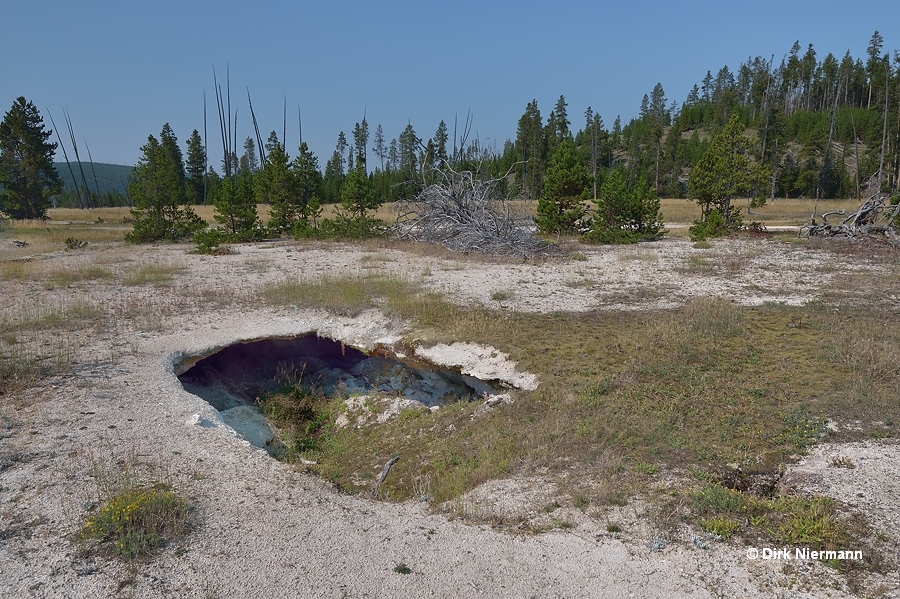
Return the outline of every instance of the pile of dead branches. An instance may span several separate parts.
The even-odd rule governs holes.
[[[439,181],[426,185],[412,200],[401,200],[395,204],[399,239],[439,244],[449,249],[465,253],[472,252],[525,259],[550,255],[556,252],[556,247],[535,235],[532,220],[521,210],[517,210],[503,192],[505,178],[486,179],[471,171],[456,172],[448,167],[433,174]]]
[[[893,245],[900,244],[900,239],[897,235],[893,224],[900,211],[900,204],[893,206],[885,205],[888,198],[886,194],[878,193],[870,196],[867,200],[857,211],[850,214],[837,223],[829,223],[828,218],[832,216],[844,216],[846,211],[842,210],[823,213],[821,216],[822,222],[817,224],[814,214],[810,223],[801,227],[800,237],[846,237],[851,238],[874,235],[881,235],[889,239]]]

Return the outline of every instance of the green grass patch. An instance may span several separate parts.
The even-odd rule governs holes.
[[[860,547],[864,540],[865,526],[852,519],[841,518],[833,499],[822,496],[780,496],[772,498],[764,498],[742,493],[716,484],[706,484],[691,495],[693,515],[702,530],[727,538],[738,533],[776,543],[799,547],[807,547],[813,550],[840,550],[849,546]]]
[[[92,251],[96,244],[121,243],[124,233],[131,228],[120,221],[118,222],[106,222],[80,223],[58,222],[51,220],[12,221],[11,225],[0,228],[0,246],[5,246],[7,240],[15,239],[25,241],[28,245],[22,248],[11,249],[4,247],[0,247],[0,259],[9,256],[19,258],[67,250],[78,249],[74,245],[88,244],[83,251]]]
[[[160,464],[149,464],[142,460],[134,448],[128,454],[102,459],[89,455],[91,473],[96,489],[96,501],[87,506],[88,512],[82,521],[78,535],[87,550],[105,553],[128,562],[150,556],[187,533],[190,507],[188,500],[170,481],[171,471]]]
[[[356,315],[367,309],[378,309],[412,323],[417,329],[412,336],[430,342],[457,340],[493,339],[501,336],[509,323],[507,317],[485,308],[468,308],[446,301],[441,294],[424,290],[418,281],[395,275],[373,274],[360,276],[330,276],[306,279],[290,279],[264,288],[260,293],[261,298],[271,305],[322,308],[341,315]]]
[[[702,518],[698,520],[698,524],[702,530],[719,536],[724,538],[728,538],[741,529],[740,523],[730,517],[724,516],[716,516],[709,518]]]
[[[637,462],[634,466],[634,471],[638,473],[646,475],[651,476],[659,472],[659,466],[655,464],[651,464],[644,462]]]
[[[283,381],[276,390],[259,399],[264,415],[279,427],[281,446],[272,448],[271,453],[283,459],[290,461],[298,457],[314,455],[322,449],[322,444],[334,430],[334,423],[342,405],[343,397],[327,398],[319,390],[305,385],[301,379]]]
[[[17,261],[8,261],[0,262],[0,281],[22,282],[31,278],[32,265],[28,262],[19,260]]]

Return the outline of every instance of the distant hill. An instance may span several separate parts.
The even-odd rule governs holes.
[[[75,192],[76,186],[71,175],[73,171],[79,187],[83,185],[80,167],[83,168],[90,192],[97,193],[98,189],[100,194],[113,193],[125,195],[132,170],[131,166],[102,163],[79,163],[74,161],[69,163],[71,167],[71,172],[66,162],[55,162],[54,165],[65,185],[63,194]]]

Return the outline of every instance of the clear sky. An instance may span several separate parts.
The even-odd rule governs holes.
[[[389,142],[410,122],[420,137],[430,138],[443,118],[449,125],[471,112],[478,137],[502,149],[504,141],[515,136],[517,122],[528,102],[535,98],[545,120],[560,94],[566,96],[570,121],[579,129],[587,106],[600,113],[608,129],[619,114],[624,124],[638,113],[641,98],[661,82],[669,101],[683,102],[693,84],[727,64],[733,70],[750,57],[783,58],[798,39],[804,53],[811,42],[820,61],[830,52],[841,58],[846,51],[861,59],[875,29],[884,36],[884,52],[900,48],[897,0],[861,0],[854,2],[824,0],[686,1],[578,1],[530,2],[526,0],[377,1],[303,0],[291,2],[248,1],[156,0],[152,2],[45,0],[34,2],[6,2],[0,12],[0,110],[5,113],[19,95],[33,101],[50,125],[47,110],[64,129],[63,108],[69,111],[83,158],[85,141],[95,161],[133,165],[141,155],[140,147],[168,121],[182,145],[195,127],[203,134],[203,97],[207,98],[210,163],[220,170],[221,150],[215,104],[213,66],[222,81],[230,68],[232,107],[238,109],[238,144],[253,132],[246,97],[249,88],[264,140],[270,130],[282,131],[283,106],[287,101],[289,154],[296,155],[298,105],[303,117],[303,136],[324,167],[342,130],[352,142],[352,127],[366,115],[371,136],[380,123]]]

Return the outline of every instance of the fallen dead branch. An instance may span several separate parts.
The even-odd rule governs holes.
[[[506,257],[518,257],[523,259],[554,254],[558,251],[553,245],[538,237],[533,230],[531,219],[521,210],[516,210],[502,191],[505,178],[482,179],[478,173],[470,171],[457,172],[448,167],[440,172],[440,181],[428,185],[411,200],[402,200],[396,204],[398,231],[398,239],[439,244],[449,249],[465,253],[475,252]]]
[[[893,225],[900,211],[900,202],[895,206],[886,205],[888,197],[886,194],[878,193],[870,196],[867,200],[857,211],[850,214],[837,223],[829,223],[828,218],[835,215],[844,216],[847,212],[842,210],[823,213],[821,216],[822,222],[817,224],[814,214],[810,223],[801,227],[800,237],[846,237],[851,238],[875,235],[882,235],[893,245],[900,245],[900,240]]]

